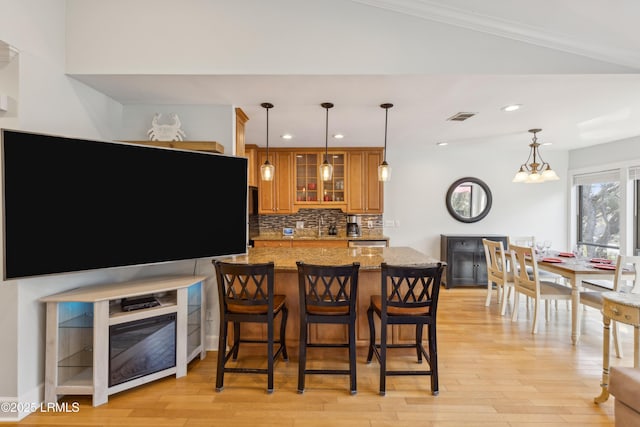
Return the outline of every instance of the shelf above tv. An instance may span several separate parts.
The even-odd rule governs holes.
[[[160,147],[180,149],[224,154],[224,146],[214,141],[121,141],[128,143]]]

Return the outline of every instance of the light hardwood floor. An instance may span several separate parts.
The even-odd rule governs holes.
[[[358,394],[353,396],[348,393],[348,376],[307,376],[305,394],[297,394],[297,363],[293,358],[289,363],[277,361],[274,394],[266,394],[266,377],[262,375],[230,374],[225,375],[225,389],[220,394],[214,391],[216,352],[209,352],[205,360],[191,362],[187,376],[179,379],[171,377],[111,396],[107,404],[94,408],[87,397],[67,396],[63,402],[80,402],[79,413],[33,413],[17,424],[23,426],[111,426],[115,425],[184,426],[349,426],[493,426],[614,426],[613,397],[601,405],[594,404],[592,399],[600,393],[602,323],[600,313],[588,308],[583,317],[583,335],[577,348],[570,344],[570,312],[563,301],[556,310],[552,309],[550,323],[545,323],[543,313],[537,336],[530,333],[532,316],[521,297],[520,318],[513,324],[508,316],[500,317],[495,296],[490,307],[484,307],[486,288],[443,289],[438,313],[440,396],[431,396],[428,377],[388,377],[386,397],[378,394],[378,365],[375,360],[369,366],[365,362],[365,349],[360,349],[358,369]],[[612,358],[612,365],[632,365],[632,329],[621,326],[624,359]],[[308,355],[309,359],[321,359],[328,364],[342,357],[341,350],[318,349]],[[246,363],[263,360],[252,355]]]

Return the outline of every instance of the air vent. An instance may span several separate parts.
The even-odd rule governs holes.
[[[477,113],[467,112],[460,112],[452,116],[447,119],[449,121],[464,121],[471,117],[472,117]]]

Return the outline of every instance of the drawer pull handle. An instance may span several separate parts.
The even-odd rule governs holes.
[[[611,307],[611,312],[616,315],[619,315],[620,313],[620,312],[617,307]]]
[[[631,316],[627,314],[626,316],[625,314],[625,319],[627,320],[631,320]]]

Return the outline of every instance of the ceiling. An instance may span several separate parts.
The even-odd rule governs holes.
[[[259,106],[264,101],[275,105],[269,113],[269,146],[325,146],[325,110],[319,105],[323,102],[332,102],[336,106],[329,111],[329,146],[383,146],[385,112],[379,105],[386,102],[395,104],[389,111],[388,134],[389,147],[424,145],[448,142],[451,146],[469,144],[526,145],[532,139],[527,129],[540,127],[539,142],[553,143],[548,149],[567,150],[640,135],[640,73],[617,74],[551,75],[347,75],[108,75],[88,75],[75,77],[124,104],[230,104],[242,108],[250,119],[246,126],[246,142],[264,146],[266,141],[265,110]],[[640,1],[624,0],[603,8],[601,0],[539,0],[536,9],[522,13],[522,7],[509,0],[476,1],[470,0],[352,0],[370,6],[469,29],[622,66],[630,70],[640,70],[640,33],[637,29],[637,20],[640,16]],[[447,121],[458,112],[472,112],[477,114],[463,122]],[[500,109],[509,104],[521,104],[521,110],[508,113]],[[340,132],[346,136],[339,142],[330,137]],[[287,132],[294,138],[288,142],[279,137]]]

